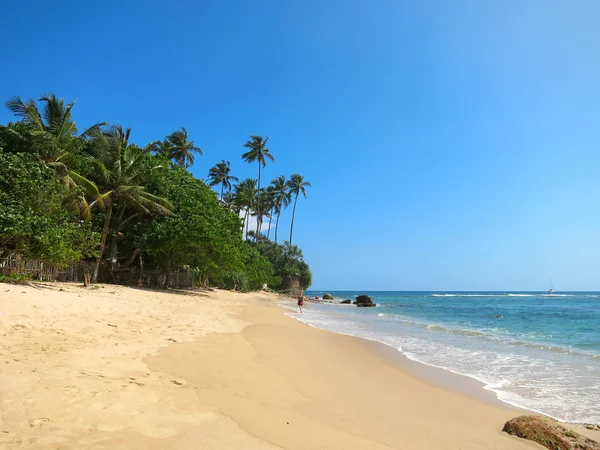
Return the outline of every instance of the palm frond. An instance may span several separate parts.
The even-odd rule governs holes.
[[[31,99],[24,103],[19,96],[12,96],[6,103],[6,107],[17,116],[22,118],[23,122],[32,125],[36,128],[42,130],[44,129],[44,124],[34,101]]]
[[[101,131],[102,126],[103,127],[108,126],[108,123],[104,122],[99,122],[91,126],[82,133],[79,135],[83,138],[88,138],[94,136],[97,132]]]
[[[84,177],[78,173],[72,170],[69,170],[68,173],[71,178],[76,184],[78,186],[84,190],[85,194],[89,197],[102,203],[101,196],[98,188],[96,184],[92,181]]]

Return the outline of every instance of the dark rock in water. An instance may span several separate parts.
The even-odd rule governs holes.
[[[331,294],[327,293],[323,296],[324,301],[325,300],[333,300],[334,298]]]
[[[576,449],[587,450],[600,450],[600,443],[594,441],[560,425],[558,421],[547,417],[541,416],[524,415],[510,420],[504,426],[503,431],[509,434],[533,441],[549,449],[554,450],[558,449],[565,450],[572,450]]]
[[[367,295],[359,295],[361,296],[357,296],[355,304],[359,307],[373,307],[377,305],[372,302],[372,301],[371,297]]]
[[[350,304],[352,303],[351,300],[347,299],[348,300],[344,300],[339,303],[341,304]]]

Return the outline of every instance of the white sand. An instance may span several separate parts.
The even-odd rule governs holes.
[[[505,420],[516,415],[514,410],[495,406],[421,381],[388,361],[361,340],[316,330],[284,316],[282,310],[273,304],[274,296],[263,294],[239,294],[220,291],[200,295],[160,292],[108,285],[89,290],[70,284],[40,284],[41,289],[0,283],[0,448],[63,449],[80,448],[143,449],[366,448],[447,449],[520,449],[541,447],[499,432]]]

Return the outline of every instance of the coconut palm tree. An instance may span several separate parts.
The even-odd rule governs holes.
[[[167,136],[165,140],[152,147],[155,148],[159,148],[168,155],[169,158],[174,160],[176,164],[177,164],[184,168],[190,167],[194,162],[194,157],[193,152],[198,152],[201,156],[203,153],[200,148],[195,146],[193,141],[188,141],[188,132],[183,126],[181,129],[173,132]]]
[[[290,236],[289,245],[292,246],[293,229],[295,214],[297,200],[300,193],[302,193],[305,199],[306,197],[306,187],[310,187],[311,185],[309,182],[305,181],[303,176],[299,174],[293,174],[288,181],[287,184],[288,189],[291,195],[295,197],[290,231]]]
[[[260,198],[261,166],[265,168],[267,158],[274,162],[274,157],[266,147],[269,137],[264,138],[260,136],[251,135],[249,140],[242,146],[250,150],[241,156],[246,162],[251,163],[257,161],[258,163],[258,185],[256,195],[257,230],[257,233],[260,234],[260,229],[262,222],[262,212],[260,204]]]
[[[235,193],[236,203],[240,208],[245,210],[244,219],[246,240],[248,237],[248,232],[249,216],[253,215],[251,211],[255,210],[255,204],[257,192],[256,184],[256,180],[249,178],[247,178],[236,185],[234,189]]]
[[[260,200],[264,211],[265,211],[265,215],[269,220],[269,226],[267,232],[267,239],[269,239],[271,228],[273,215],[275,206],[274,199],[274,192],[272,186],[268,186],[267,188],[263,190],[260,196]]]
[[[166,138],[161,141],[157,141],[152,144],[152,150],[158,155],[164,156],[170,159],[172,159],[171,154],[171,145],[169,141]]]
[[[209,174],[208,176],[211,181],[210,186],[221,184],[221,193],[220,198],[222,201],[225,187],[230,193],[232,185],[231,186],[231,181],[238,181],[237,177],[230,175],[230,162],[228,161],[222,160],[218,163],[209,170]]]
[[[98,188],[93,182],[71,169],[71,162],[74,156],[81,155],[81,150],[87,138],[100,129],[106,123],[97,123],[80,134],[72,117],[71,112],[75,102],[66,105],[62,99],[58,99],[54,94],[41,97],[39,101],[44,103],[42,111],[39,110],[34,100],[23,101],[20,97],[15,96],[6,101],[6,107],[19,117],[24,126],[20,127],[0,126],[0,137],[7,143],[7,147],[38,154],[49,167],[53,168],[65,186],[71,188],[78,187],[82,188],[85,195],[78,193],[72,194],[68,199],[80,216],[89,220],[91,216],[91,210],[87,199],[98,200]]]
[[[291,194],[286,183],[285,176],[281,175],[271,181],[271,186],[273,193],[273,200],[275,212],[277,215],[275,230],[275,242],[277,242],[278,225],[281,213],[284,207],[288,207],[291,201]]]
[[[228,192],[223,195],[223,197],[221,201],[222,206],[226,207],[229,210],[239,215],[240,209],[239,205],[237,204],[235,194],[231,192]]]
[[[130,128],[125,130],[119,125],[115,125],[104,131],[99,130],[94,133],[89,150],[98,163],[99,183],[102,189],[101,199],[105,208],[105,218],[101,238],[99,252],[93,274],[93,282],[97,282],[98,270],[104,252],[106,241],[110,226],[112,213],[115,206],[119,207],[118,228],[122,225],[121,221],[126,208],[131,208],[138,213],[172,215],[173,205],[167,200],[149,193],[142,184],[143,180],[150,172],[161,168],[161,166],[150,167],[145,162],[145,156],[154,148],[155,142],[142,149],[129,144]]]

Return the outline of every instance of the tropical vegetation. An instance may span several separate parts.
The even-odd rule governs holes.
[[[92,269],[92,281],[118,282],[120,272],[154,270],[164,274],[164,286],[168,286],[174,270],[184,269],[193,273],[199,284],[239,290],[260,289],[266,285],[274,289],[283,289],[295,283],[304,290],[311,284],[312,276],[300,249],[291,243],[298,196],[306,197],[306,188],[311,185],[299,174],[294,174],[287,180],[283,175],[275,177],[267,187],[262,186],[262,170],[275,158],[267,147],[268,137],[253,135],[242,146],[247,150],[241,156],[245,162],[258,164],[258,177],[240,180],[231,173],[231,161],[221,160],[209,169],[207,182],[194,177],[188,170],[203,152],[191,139],[183,126],[159,140],[139,146],[131,141],[132,129],[100,121],[79,133],[72,113],[75,103],[67,103],[54,95],[46,95],[37,101],[12,97],[5,105],[16,117],[16,121],[0,126],[0,262],[12,259],[27,261],[34,260],[57,268],[77,263]],[[280,216],[293,203],[289,241],[277,242]],[[3,279],[18,276],[2,272]],[[274,241],[269,240],[274,221]],[[269,225],[263,230],[265,218]]]

